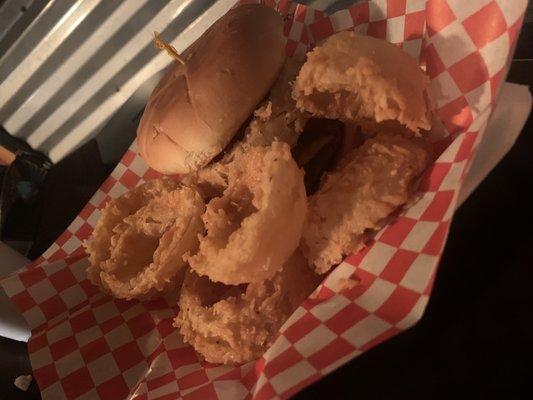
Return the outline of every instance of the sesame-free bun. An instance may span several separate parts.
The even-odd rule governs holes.
[[[430,114],[426,91],[429,79],[413,58],[396,46],[387,41],[344,31],[331,36],[322,44],[307,54],[307,60],[301,68],[294,85],[292,94],[298,108],[317,116],[359,124],[366,121],[395,121],[415,132],[430,129]]]
[[[140,154],[151,167],[162,173],[189,173],[202,167],[223,150],[241,126],[251,114],[261,100],[266,96],[282,68],[285,57],[285,39],[283,35],[283,22],[281,16],[270,7],[256,4],[247,4],[232,9],[199,38],[183,55],[186,61],[185,65],[176,62],[168,71],[151,94],[140,122],[137,133]]]

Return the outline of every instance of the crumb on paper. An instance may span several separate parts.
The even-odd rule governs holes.
[[[338,281],[338,285],[339,291],[346,291],[352,289],[357,286],[359,285],[360,281],[355,278],[351,277],[349,278],[340,278]]]
[[[17,377],[14,382],[14,385],[18,388],[23,391],[27,391],[33,379],[31,374],[29,375],[22,375]]]
[[[268,100],[267,104],[260,107],[254,111],[254,116],[264,121],[268,120],[269,118],[272,114],[272,102]]]

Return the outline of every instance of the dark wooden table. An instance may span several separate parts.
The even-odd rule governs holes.
[[[297,399],[348,398],[368,399],[415,398],[450,398],[454,396],[479,398],[532,399],[533,394],[533,333],[531,326],[533,303],[533,124],[531,116],[516,144],[504,159],[456,213],[429,304],[421,322],[414,327],[368,352],[298,394]],[[31,372],[25,344],[0,338],[0,400],[9,399],[35,400],[40,398],[37,386],[34,382],[27,393],[12,386],[16,376]],[[533,87],[533,19],[530,5],[508,80]],[[79,207],[71,210],[56,224],[59,231],[75,216],[90,194],[78,190]]]

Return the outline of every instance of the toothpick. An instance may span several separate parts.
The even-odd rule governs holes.
[[[166,51],[171,57],[177,60],[183,65],[185,65],[185,61],[183,59],[174,47],[166,42],[160,37],[159,33],[154,31],[154,36],[153,43],[156,48],[162,50]]]

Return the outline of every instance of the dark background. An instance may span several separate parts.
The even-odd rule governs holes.
[[[439,268],[432,295],[423,318],[416,326],[371,350],[299,393],[296,398],[357,398],[361,399],[448,398],[455,396],[480,398],[533,399],[533,333],[531,321],[533,316],[533,124],[531,116],[515,146],[455,214],[447,244]],[[53,209],[44,206],[34,245],[34,251],[43,251],[65,229],[114,166],[99,164],[96,143],[90,143],[51,169],[44,192],[45,204],[57,201]],[[37,386],[34,382],[26,393],[12,385],[18,375],[32,373],[25,344],[0,337],[0,399],[40,399]],[[530,4],[507,81],[533,86],[533,12]],[[81,173],[91,164],[92,174]],[[66,193],[61,200],[56,193]]]

